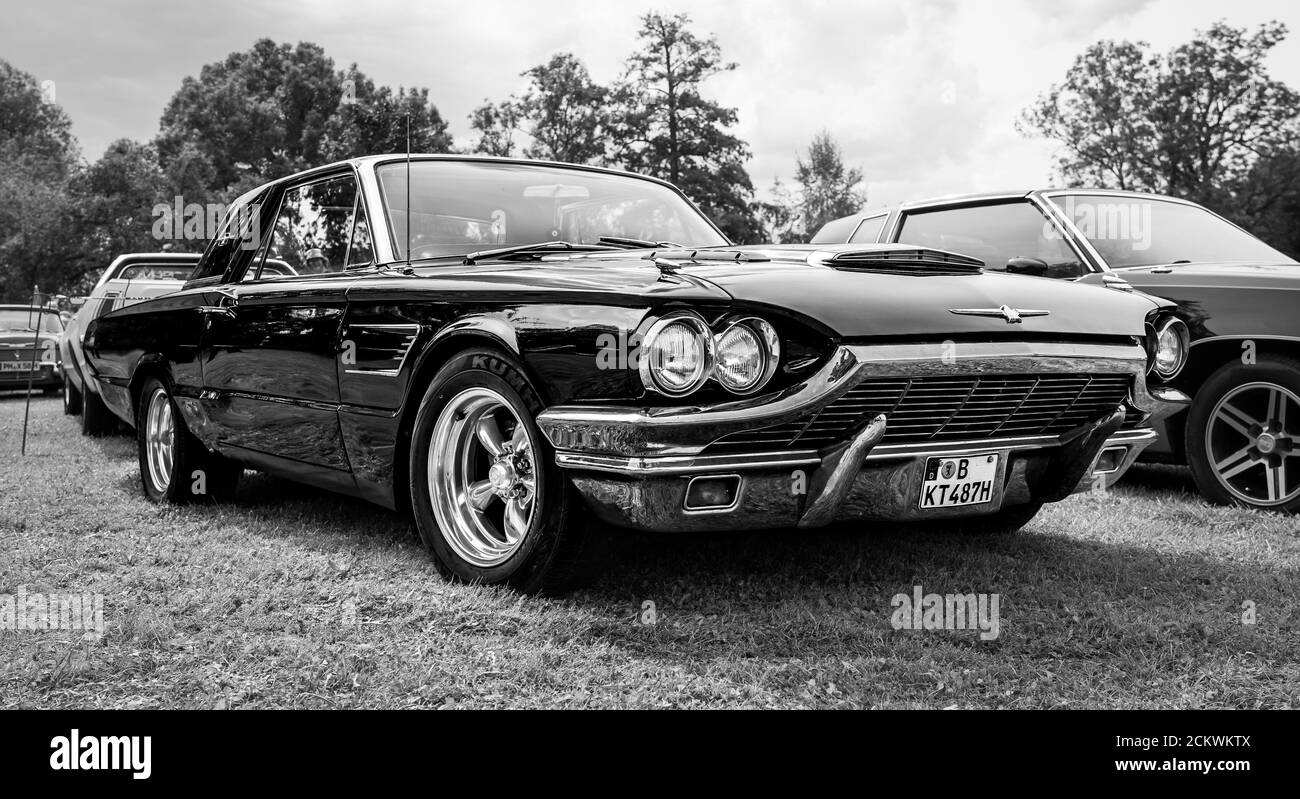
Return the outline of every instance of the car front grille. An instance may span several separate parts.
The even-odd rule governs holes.
[[[1124,402],[1132,382],[1131,374],[1020,374],[907,378],[872,378],[862,381],[818,413],[797,422],[731,434],[710,444],[705,453],[719,454],[788,449],[819,449],[844,440],[857,424],[882,412],[888,419],[883,444],[905,444],[1060,434],[1110,414]]]

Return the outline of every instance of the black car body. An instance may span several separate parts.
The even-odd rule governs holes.
[[[62,384],[58,342],[64,324],[57,310],[23,305],[0,305],[0,391],[27,390],[28,386],[50,392],[57,390]]]
[[[228,494],[240,469],[249,466],[412,512],[421,535],[447,575],[538,590],[563,584],[585,551],[584,514],[632,528],[675,531],[823,525],[836,520],[936,520],[982,529],[1017,529],[1045,503],[1119,476],[1155,435],[1142,425],[1179,407],[1179,393],[1150,379],[1149,329],[1170,305],[1143,295],[985,272],[976,260],[938,250],[890,247],[735,247],[670,184],[596,168],[472,157],[378,156],[332,165],[268,184],[240,199],[184,290],[108,314],[93,323],[84,344],[107,405],[138,430],[143,489],[156,500]],[[310,251],[326,271],[267,279],[257,274],[264,258],[297,262]]]
[[[1300,297],[1300,264],[1200,205],[1161,195],[1093,189],[1069,189],[964,196],[908,203],[890,211],[870,212],[830,222],[812,238],[817,243],[895,242],[956,248],[986,260],[991,268],[1142,291],[1177,303],[1177,315],[1186,325],[1191,345],[1186,365],[1169,383],[1195,398],[1189,409],[1156,424],[1162,439],[1143,453],[1144,460],[1190,465],[1200,491],[1213,501],[1292,511],[1300,510]]]

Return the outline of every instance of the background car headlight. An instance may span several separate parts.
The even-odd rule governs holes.
[[[714,358],[712,334],[706,323],[699,317],[687,311],[667,315],[655,322],[647,332],[639,360],[639,371],[644,385],[668,396],[682,396],[698,389],[709,377],[713,369]]]
[[[733,321],[715,340],[715,357],[714,376],[722,386],[733,393],[746,394],[756,391],[771,377],[779,360],[780,351],[779,338],[770,324],[756,316]]]
[[[1182,320],[1171,317],[1156,324],[1152,352],[1151,370],[1161,378],[1167,380],[1177,375],[1186,363],[1189,347],[1189,335],[1187,326]]]

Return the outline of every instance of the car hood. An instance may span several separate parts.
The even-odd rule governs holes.
[[[1172,307],[1169,302],[1140,294],[1058,280],[986,271],[970,274],[950,274],[941,267],[930,273],[901,274],[888,271],[838,268],[827,263],[832,255],[848,252],[917,252],[915,247],[841,245],[836,247],[786,245],[778,247],[738,247],[737,251],[772,259],[758,262],[708,262],[684,265],[681,272],[707,280],[743,303],[785,308],[821,322],[845,338],[888,336],[968,336],[1012,334],[1078,336],[1144,335],[1146,316],[1156,307]],[[1004,305],[1014,309],[1049,311],[1047,315],[1029,317],[1014,325],[1002,317],[956,314],[950,309],[997,309]]]
[[[506,291],[521,301],[582,301],[740,304],[753,309],[767,308],[818,322],[840,337],[1031,336],[1111,336],[1144,335],[1146,315],[1155,308],[1173,304],[1146,295],[1062,281],[992,272],[953,273],[942,268],[911,274],[827,265],[828,257],[845,252],[916,253],[918,248],[889,245],[771,245],[718,248],[702,251],[699,259],[677,257],[679,253],[660,252],[658,263],[648,250],[547,255],[540,263],[486,263],[470,267],[415,268],[416,281],[400,285],[407,291],[427,290],[445,300]],[[1049,311],[1049,315],[1028,317],[1018,324],[1010,324],[1001,316],[956,315],[948,309],[996,309],[1004,305],[1017,309]]]

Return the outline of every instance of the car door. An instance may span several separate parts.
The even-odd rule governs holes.
[[[971,256],[984,261],[987,269],[1062,279],[1076,279],[1091,272],[1088,262],[1053,219],[1028,198],[1001,198],[947,205],[903,209],[890,231],[886,241],[930,247]]]
[[[283,188],[278,199],[278,210],[258,252],[239,273],[231,273],[218,289],[220,295],[207,312],[209,320],[203,344],[203,402],[222,449],[253,463],[292,468],[294,463],[345,474],[349,469],[338,420],[339,392],[336,362],[348,286],[354,279],[346,270],[357,223],[357,181],[351,170],[318,176]],[[285,275],[284,263],[299,274]]]

